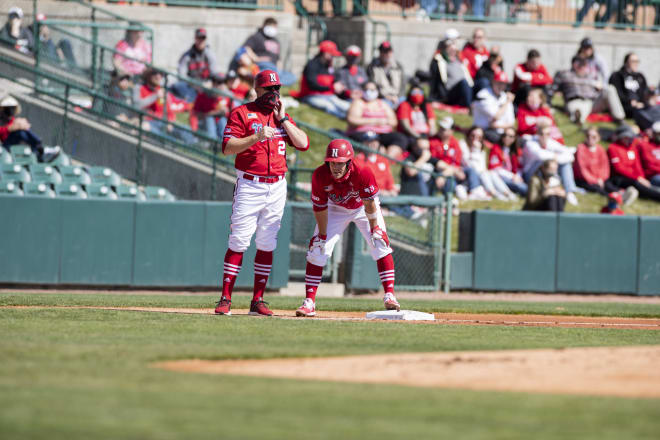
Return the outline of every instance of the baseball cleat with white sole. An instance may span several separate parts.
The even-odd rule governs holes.
[[[301,317],[311,317],[316,316],[315,309],[315,305],[314,301],[310,298],[306,298],[303,302],[302,306],[296,310],[296,316]]]
[[[400,311],[400,305],[396,299],[393,293],[386,293],[383,298],[384,304],[386,310],[393,310]]]
[[[223,315],[227,315],[230,316],[231,314],[231,300],[224,296],[222,296],[220,300],[216,303],[215,314]]]

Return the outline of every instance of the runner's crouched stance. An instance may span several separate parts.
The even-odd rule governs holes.
[[[315,296],[322,277],[323,268],[333,251],[335,245],[350,222],[354,222],[368,243],[373,259],[376,260],[381,281],[385,291],[384,301],[385,309],[398,311],[400,307],[394,295],[394,264],[391,249],[378,199],[378,188],[372,171],[367,168],[359,168],[353,161],[354,151],[350,142],[338,138],[329,143],[326,151],[325,162],[314,171],[312,178],[312,195],[313,209],[317,224],[315,231],[315,235],[311,238],[307,255],[306,278],[306,298],[301,307],[297,309],[296,316],[315,316]]]
[[[254,262],[254,289],[249,314],[267,316],[273,315],[263,300],[263,296],[270,273],[287,194],[287,183],[284,176],[287,171],[286,154],[287,144],[303,151],[309,148],[308,136],[297,127],[286,111],[279,94],[280,82],[277,73],[271,70],[263,70],[255,77],[256,100],[238,107],[231,112],[224,134],[222,148],[224,155],[236,155],[235,164],[237,175],[232,206],[231,231],[225,256],[221,297],[214,311],[220,315],[230,315],[232,290],[242,265],[243,255],[256,231],[255,243],[257,250]]]

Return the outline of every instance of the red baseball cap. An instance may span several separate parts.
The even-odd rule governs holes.
[[[362,53],[360,48],[356,45],[350,45],[350,46],[346,48],[345,53],[346,56],[352,56],[357,57],[361,56]]]
[[[388,41],[384,41],[378,46],[379,51],[384,52],[391,51],[393,50],[392,47],[391,43]]]
[[[619,205],[623,203],[621,194],[618,192],[612,192],[608,194],[608,198],[617,202]]]
[[[333,56],[340,56],[341,54],[338,49],[336,44],[333,41],[329,40],[323,40],[319,45],[319,51],[323,53],[328,53],[332,55]]]
[[[276,71],[270,70],[263,70],[258,73],[255,79],[255,87],[267,87],[277,85],[281,85],[280,81],[279,76]]]

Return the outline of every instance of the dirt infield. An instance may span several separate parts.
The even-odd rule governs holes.
[[[387,322],[401,324],[415,324],[472,325],[494,325],[517,326],[553,327],[584,328],[605,328],[651,330],[660,330],[660,319],[629,318],[544,315],[481,314],[435,313],[435,321],[400,321],[372,320],[379,322]],[[213,309],[149,307],[112,307],[90,306],[0,306],[0,309],[27,309],[40,308],[89,309],[123,311],[165,313],[214,315]],[[343,320],[373,322],[367,319],[364,312],[317,311],[318,316],[313,318],[296,318],[293,310],[273,310],[275,318],[284,319],[313,320]],[[248,309],[233,309],[231,317],[218,316],[217,319],[231,319],[235,317],[248,316]]]
[[[660,346],[636,347],[576,348],[557,350],[524,350],[401,354],[321,358],[210,361],[194,359],[155,363],[153,367],[182,372],[236,375],[359,383],[388,384],[422,387],[457,388],[461,389],[591,395],[603,395],[625,397],[660,398]]]

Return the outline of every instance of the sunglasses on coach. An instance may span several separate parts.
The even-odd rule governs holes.
[[[280,85],[274,85],[265,87],[263,88],[269,91],[279,91],[281,87]]]

